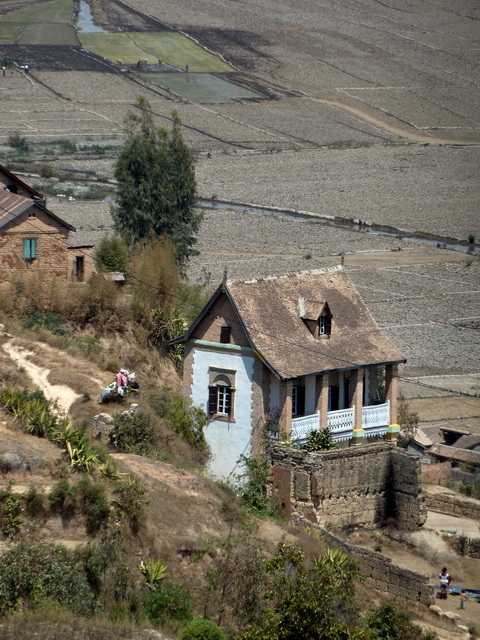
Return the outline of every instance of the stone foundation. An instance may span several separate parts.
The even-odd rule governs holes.
[[[308,521],[325,526],[338,527],[360,526],[367,527],[378,527],[393,519],[399,528],[413,530],[423,525],[426,519],[426,509],[422,491],[420,462],[389,442],[363,445],[323,452],[309,453],[277,444],[272,445],[270,452],[272,465],[271,480],[271,493],[273,502],[284,516],[289,517],[294,513],[302,514]]]

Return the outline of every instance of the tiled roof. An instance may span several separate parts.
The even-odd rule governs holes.
[[[61,217],[75,227],[76,231],[69,234],[68,242],[68,246],[72,248],[79,247],[94,247],[104,236],[113,234],[113,222],[110,209],[110,204],[104,201],[93,204],[90,200],[89,202],[76,201],[74,202],[57,202],[50,205],[53,210],[58,212]]]
[[[343,271],[339,268],[298,273],[249,281],[228,281],[220,286],[205,310],[210,308],[215,297],[224,294],[229,298],[237,312],[253,347],[270,367],[284,379],[325,371],[344,370],[364,365],[403,362],[404,358],[394,344],[381,331],[356,290]],[[322,303],[327,303],[332,315],[332,329],[330,337],[314,337],[300,316],[298,301],[303,298],[313,305],[317,301],[319,310]],[[188,339],[201,319],[202,313],[184,338]]]
[[[480,435],[464,435],[455,442],[453,446],[456,447],[466,449],[472,449],[477,446],[480,446]]]
[[[4,190],[0,190],[0,229],[8,224],[12,220],[32,207],[36,204],[32,199]]]
[[[31,194],[32,198],[36,198],[42,201],[44,200],[44,195],[25,182],[17,175],[12,172],[2,165],[0,165],[0,173],[4,174],[8,179],[9,177],[11,181],[20,186]]]
[[[441,444],[435,444],[429,449],[428,453],[436,457],[446,459],[472,464],[476,464],[480,465],[480,452],[471,451],[454,446],[450,446]]]

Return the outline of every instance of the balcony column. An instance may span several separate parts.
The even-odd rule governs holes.
[[[389,420],[390,421],[387,434],[388,439],[396,439],[398,436],[400,431],[400,427],[398,423],[398,410],[399,388],[399,381],[398,364],[391,364],[386,366],[385,377],[385,382],[386,398],[389,402],[390,415]]]
[[[286,381],[283,385],[283,403],[280,416],[279,423],[280,438],[282,441],[286,441],[290,440],[292,423],[292,401],[293,381]]]
[[[352,440],[354,444],[361,443],[364,435],[362,415],[363,405],[363,393],[364,371],[361,367],[355,371],[355,387],[353,400],[354,412],[354,428],[352,434]]]
[[[316,411],[319,412],[320,419],[319,422],[319,426],[320,430],[326,429],[328,425],[328,411],[329,389],[329,373],[323,373],[320,378],[320,391],[317,403]]]

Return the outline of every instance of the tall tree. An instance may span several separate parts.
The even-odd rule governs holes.
[[[139,97],[137,103],[137,113],[130,113],[125,122],[127,137],[116,164],[115,176],[118,182],[117,203],[113,210],[114,225],[117,231],[132,245],[152,235],[169,237],[174,245],[178,264],[183,265],[195,251],[194,247],[201,216],[194,208],[196,188],[193,156],[181,135],[181,121],[175,112],[171,131],[155,127],[150,104],[145,98]]]

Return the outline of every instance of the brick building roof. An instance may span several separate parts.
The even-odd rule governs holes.
[[[33,200],[11,192],[6,190],[0,190],[0,229],[5,226],[11,221],[34,206],[35,206],[35,202]]]
[[[404,358],[392,341],[382,333],[359,294],[343,271],[339,268],[304,272],[248,281],[229,281],[222,283],[183,340],[189,339],[195,328],[221,294],[225,294],[235,309],[252,346],[259,355],[281,378],[287,379],[324,371],[345,370],[365,365],[405,362]],[[332,327],[330,336],[314,337],[301,316],[305,301],[309,309],[320,308],[326,303],[332,316]]]

